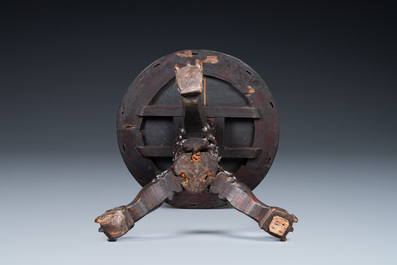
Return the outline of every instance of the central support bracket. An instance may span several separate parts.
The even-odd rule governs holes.
[[[205,136],[204,128],[206,123],[206,119],[203,111],[201,99],[201,95],[203,88],[203,71],[202,66],[197,59],[193,65],[189,63],[184,67],[180,68],[177,66],[175,66],[176,72],[176,83],[180,94],[182,98],[183,107],[183,111],[181,117],[182,125],[181,123],[181,128],[184,128],[184,134],[187,138],[196,137],[201,138]]]

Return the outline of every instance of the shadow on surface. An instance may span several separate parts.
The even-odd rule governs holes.
[[[265,242],[276,242],[280,240],[271,236],[264,232],[263,235],[258,235],[257,232],[254,236],[250,231],[249,233],[242,231],[220,230],[188,230],[184,231],[176,231],[175,233],[157,234],[147,234],[143,236],[123,236],[116,241],[131,241],[129,240],[142,241],[161,240],[181,238],[194,237],[198,238],[202,236],[224,238],[230,238],[238,240],[260,241]]]
[[[162,208],[171,209],[189,210],[217,210],[222,209],[220,210],[225,209],[232,209],[232,207],[228,204],[226,204],[226,205],[214,208],[203,209],[193,208],[179,208],[174,206],[167,203],[163,203]]]

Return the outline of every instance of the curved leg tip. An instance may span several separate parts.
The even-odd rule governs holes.
[[[295,215],[289,213],[285,210],[277,207],[272,207],[271,212],[264,217],[260,223],[260,227],[269,234],[278,238],[282,241],[286,241],[286,237],[288,233],[294,231],[293,224],[297,222],[298,220]]]
[[[98,231],[104,233],[108,237],[108,241],[116,241],[118,237],[122,236],[130,230],[134,225],[134,221],[128,211],[126,206],[121,206],[107,211],[103,214],[95,219],[95,222],[100,224]]]

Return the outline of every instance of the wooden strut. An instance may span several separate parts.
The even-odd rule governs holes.
[[[243,183],[237,180],[232,173],[225,171],[219,164],[220,157],[215,135],[216,122],[210,117],[205,117],[200,97],[203,85],[203,73],[201,63],[197,60],[192,64],[188,64],[182,68],[176,67],[176,81],[183,105],[183,109],[180,132],[177,136],[174,147],[174,162],[171,168],[156,176],[152,182],[143,187],[134,200],[127,205],[114,208],[107,211],[94,220],[100,224],[99,231],[104,233],[110,241],[115,241],[129,231],[138,220],[159,207],[167,200],[172,200],[174,196],[185,191],[193,194],[197,194],[206,190],[216,195],[222,200],[226,201],[234,208],[258,222],[260,228],[285,242],[288,233],[293,231],[293,223],[298,221],[296,216],[279,207],[268,206],[257,199],[250,189]]]

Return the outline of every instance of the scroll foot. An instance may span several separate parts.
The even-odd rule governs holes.
[[[103,232],[108,238],[108,241],[116,241],[118,237],[120,237],[127,233],[134,225],[134,221],[131,216],[126,206],[121,206],[109,210],[95,219],[95,222],[100,224],[99,232]]]
[[[271,235],[281,239],[281,241],[286,241],[286,237],[289,232],[293,232],[293,223],[299,222],[296,216],[292,214],[281,208],[275,207],[271,207],[269,211],[262,219],[259,223],[260,228],[267,232]]]

